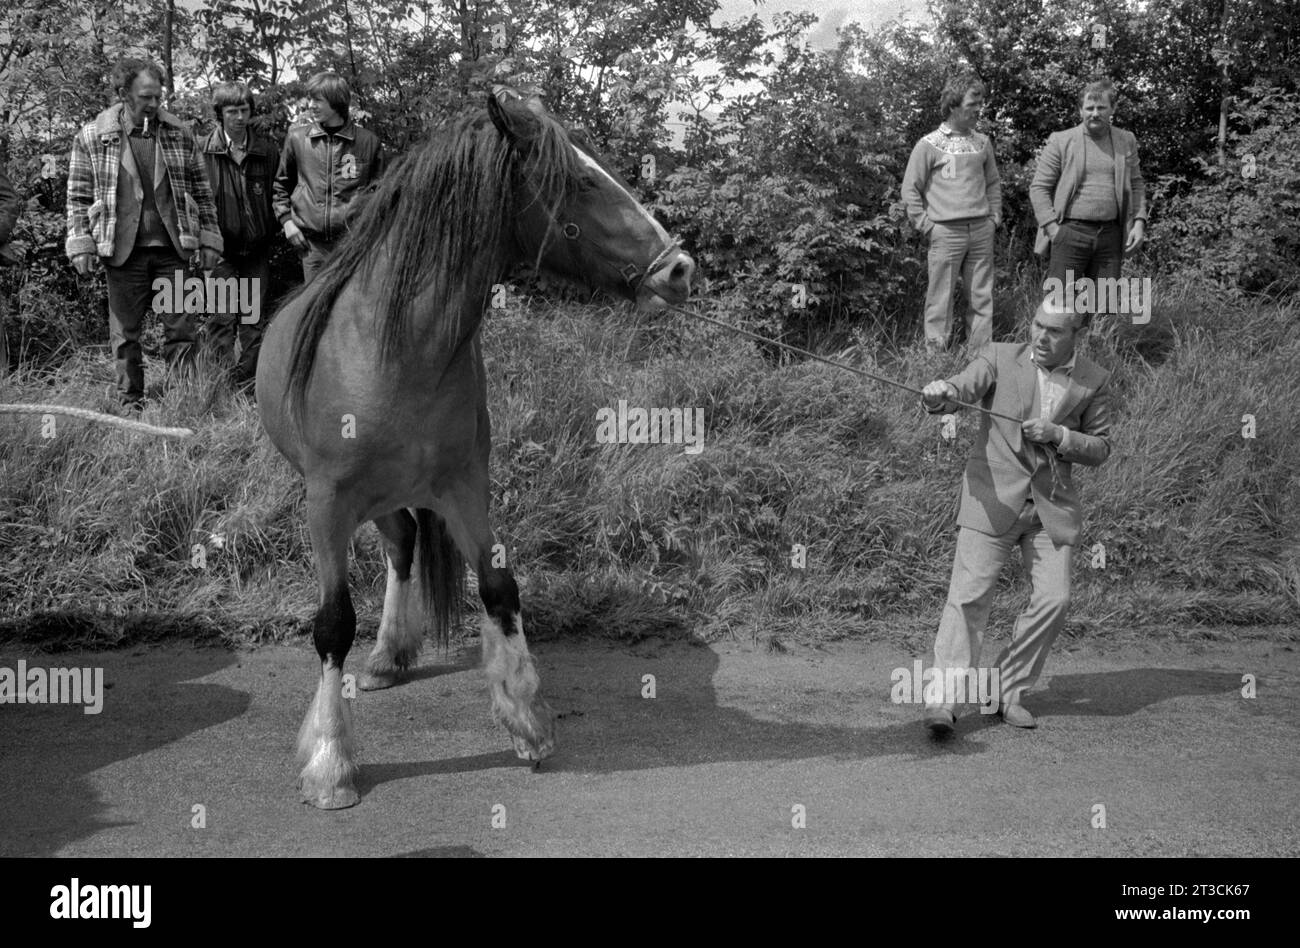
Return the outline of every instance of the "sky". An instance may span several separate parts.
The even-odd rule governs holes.
[[[854,22],[869,28],[893,19],[923,19],[926,13],[924,0],[769,0],[757,5],[751,0],[721,0],[720,8],[713,18],[715,22],[729,21],[748,16],[756,12],[768,23],[774,13],[787,10],[796,12],[811,11],[819,14],[820,20],[809,34],[809,43],[816,48],[828,48],[834,45],[834,30],[845,23]]]
[[[712,19],[714,24],[738,20],[756,13],[769,25],[775,13],[786,11],[798,12],[809,11],[819,14],[819,20],[808,33],[808,44],[815,49],[830,49],[836,45],[835,31],[846,23],[855,22],[869,30],[892,19],[922,21],[928,17],[924,0],[765,0],[757,4],[752,0],[722,0]],[[685,128],[676,108],[670,104],[666,126],[670,133],[670,147],[681,147]],[[733,91],[742,92],[758,87],[758,83],[737,85]]]

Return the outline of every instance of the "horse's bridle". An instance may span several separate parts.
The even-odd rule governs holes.
[[[592,254],[610,265],[623,277],[624,281],[635,294],[645,281],[666,263],[673,255],[681,250],[681,244],[678,239],[670,237],[665,246],[644,269],[631,262],[621,263],[602,252],[599,246],[593,241],[583,238],[581,229],[578,224],[570,221],[561,225],[561,233],[568,240],[581,240],[588,247]]]

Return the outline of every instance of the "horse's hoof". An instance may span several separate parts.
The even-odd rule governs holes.
[[[398,671],[384,672],[367,672],[362,673],[358,681],[358,687],[364,691],[370,691],[381,690],[395,686],[402,679]]]
[[[349,808],[359,803],[360,798],[353,786],[347,785],[336,787],[310,787],[300,784],[300,793],[302,802],[324,810],[329,810]]]
[[[542,738],[535,744],[523,737],[511,734],[512,741],[517,757],[523,760],[533,762],[535,766],[540,765],[541,761],[552,755],[554,751],[554,738],[548,735]]]

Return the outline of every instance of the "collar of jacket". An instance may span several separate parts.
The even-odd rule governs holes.
[[[351,141],[355,139],[354,122],[349,118],[333,135]],[[314,120],[308,133],[309,138],[325,137],[328,134],[318,121]]]
[[[126,107],[124,103],[118,103],[102,111],[95,120],[95,131],[102,139],[108,139],[121,134],[122,114]],[[179,130],[184,128],[183,123],[174,115],[161,109],[153,116],[159,122]]]
[[[219,126],[205,138],[203,149],[205,153],[226,154],[228,150],[223,130]],[[268,142],[256,135],[250,130],[247,134],[245,154],[252,154],[270,156],[275,154]]]
[[[1048,369],[1044,366],[1039,365],[1032,357],[1032,347],[1029,351],[1029,358],[1036,369],[1040,369],[1050,374],[1057,371],[1065,371],[1067,375],[1072,375],[1079,353],[1077,349],[1072,353],[1070,359],[1061,364]]]

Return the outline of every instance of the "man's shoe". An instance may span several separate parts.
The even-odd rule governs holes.
[[[925,725],[934,737],[945,737],[953,733],[955,725],[955,717],[953,713],[945,708],[939,707],[926,708],[923,719]]]
[[[1010,725],[1021,728],[1032,729],[1036,727],[1036,719],[1019,703],[1012,704],[1002,704],[1000,712],[1003,720]]]

